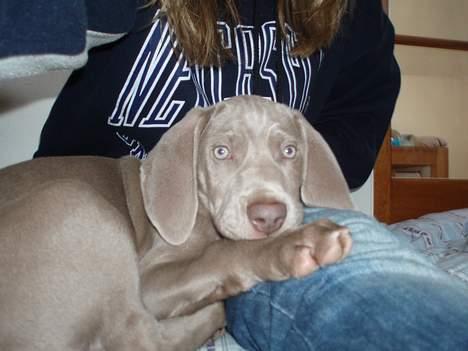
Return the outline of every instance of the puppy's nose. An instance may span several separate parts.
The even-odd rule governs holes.
[[[286,206],[282,203],[277,202],[273,203],[254,203],[250,204],[247,208],[247,214],[250,221],[254,228],[258,231],[267,235],[272,233],[279,229],[282,225],[286,217],[287,211]]]

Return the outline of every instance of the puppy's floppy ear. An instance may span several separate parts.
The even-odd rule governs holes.
[[[209,118],[209,114],[206,109],[194,108],[188,112],[184,118],[166,132],[155,147],[149,154],[147,159],[142,162],[140,173],[141,184],[144,204],[147,215],[160,234],[169,244],[176,245],[183,244],[188,238],[194,227],[198,207],[197,184],[196,174],[198,146],[200,135]]]
[[[329,146],[323,138],[300,113],[296,111],[295,117],[299,125],[306,145],[304,154],[303,177],[301,191],[301,198],[305,205],[309,206],[348,209],[354,208],[346,181],[344,177],[337,161]]]

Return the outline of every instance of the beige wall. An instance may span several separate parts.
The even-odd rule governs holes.
[[[55,98],[68,77],[69,72],[50,72],[50,73],[33,77],[0,81],[0,168],[25,160],[30,159],[37,148],[40,132]]]
[[[424,48],[396,45],[396,55],[402,70],[402,90],[397,104],[392,126],[401,132],[419,135],[433,135],[443,137],[449,143],[449,173],[451,178],[468,178],[468,52],[464,51]],[[436,36],[468,41],[468,0],[448,0],[444,1],[436,0],[390,0],[390,16],[395,25],[397,33],[415,35],[422,35],[428,32],[432,37]]]
[[[468,20],[467,16],[468,12],[468,0],[389,0],[389,5],[390,15],[395,26],[400,34],[441,38],[468,41]]]

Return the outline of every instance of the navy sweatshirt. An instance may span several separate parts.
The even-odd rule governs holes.
[[[195,106],[207,106],[235,95],[254,94],[267,97],[300,110],[330,145],[338,160],[351,189],[363,184],[372,170],[377,154],[390,121],[400,84],[400,72],[393,55],[394,35],[393,27],[382,10],[380,0],[356,1],[353,9],[344,17],[340,31],[330,47],[316,51],[312,56],[303,59],[289,56],[289,48],[294,39],[293,32],[283,42],[277,32],[275,0],[238,0],[241,24],[234,29],[220,18],[218,27],[227,46],[232,49],[235,59],[224,64],[221,68],[189,66],[183,56],[173,51],[168,26],[163,18],[149,24],[156,8],[137,11],[133,30],[118,41],[92,49],[86,65],[73,73],[60,94],[42,131],[39,147],[34,157],[57,155],[98,155],[116,157],[131,155],[143,159],[167,129],[183,117],[188,110]]]

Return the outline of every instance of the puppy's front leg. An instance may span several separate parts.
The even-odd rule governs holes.
[[[321,220],[274,237],[256,240],[219,240],[211,243],[197,257],[183,261],[171,262],[153,267],[142,275],[143,300],[148,309],[154,313],[158,319],[189,314],[213,303],[246,291],[260,281],[279,281],[294,277],[303,277],[313,272],[320,267],[337,262],[349,253],[351,246],[351,239],[348,229],[326,220]]]
[[[225,327],[225,316],[223,303],[219,302],[207,306],[200,310],[192,314],[159,321],[162,327],[161,336],[163,340],[168,340],[170,345],[170,350],[185,351],[192,351],[196,348],[200,347],[218,332]]]

